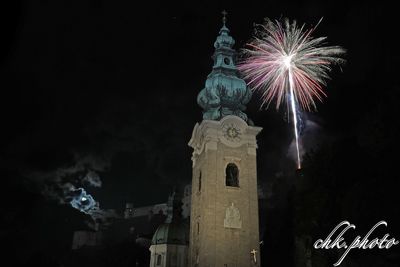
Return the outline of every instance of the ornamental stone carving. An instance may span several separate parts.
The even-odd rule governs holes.
[[[242,222],[240,217],[240,213],[238,208],[234,206],[234,203],[231,203],[231,207],[230,205],[226,210],[226,212],[224,222],[224,227],[227,228],[233,228],[240,229],[242,226]]]

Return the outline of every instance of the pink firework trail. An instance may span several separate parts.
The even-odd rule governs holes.
[[[242,51],[243,58],[238,67],[247,83],[253,90],[261,93],[262,106],[268,106],[275,100],[277,110],[284,101],[293,114],[293,124],[296,141],[297,157],[297,167],[301,168],[299,145],[299,136],[297,126],[297,105],[307,111],[316,110],[315,98],[321,102],[326,95],[323,89],[332,65],[346,62],[341,56],[346,52],[339,46],[325,46],[326,37],[312,38],[312,34],[318,25],[308,30],[304,30],[304,25],[298,27],[295,20],[291,23],[287,18],[283,23],[266,19],[264,25],[256,25],[255,36]]]

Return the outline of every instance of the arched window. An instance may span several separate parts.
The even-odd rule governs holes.
[[[226,186],[237,187],[239,187],[239,170],[237,166],[233,163],[229,163],[226,168]]]

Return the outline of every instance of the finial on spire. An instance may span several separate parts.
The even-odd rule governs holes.
[[[224,10],[221,12],[223,16],[222,20],[223,22],[224,27],[226,23],[227,18],[226,20],[226,15],[229,14],[225,11],[227,10]]]

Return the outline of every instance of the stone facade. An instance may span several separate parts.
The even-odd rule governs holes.
[[[246,122],[237,116],[229,115],[219,121],[205,120],[195,126],[189,145],[194,149],[192,158],[193,164],[192,191],[190,225],[189,260],[189,266],[214,267],[234,267],[260,266],[259,247],[259,228],[256,157],[256,135],[261,131],[260,127],[249,126]],[[233,174],[238,180],[234,187],[227,185],[227,177],[231,174],[226,170],[229,164],[237,169]]]
[[[151,254],[150,263],[150,267],[166,267],[170,266],[179,267],[187,267],[187,253],[188,247],[187,245],[167,244],[160,244],[156,245],[152,245],[149,250]]]

